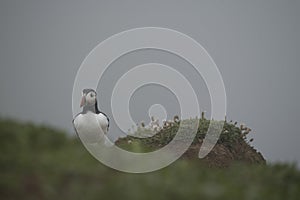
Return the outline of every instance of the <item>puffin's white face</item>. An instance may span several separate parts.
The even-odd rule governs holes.
[[[80,106],[80,107],[84,106],[88,106],[95,105],[96,101],[96,96],[97,94],[93,91],[88,92],[87,94],[83,93],[82,100]]]

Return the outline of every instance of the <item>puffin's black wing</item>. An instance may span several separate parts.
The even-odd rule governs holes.
[[[106,114],[100,111],[99,110],[97,114],[101,114],[100,113],[104,115],[107,119],[108,122],[107,131],[109,128],[110,121]]]
[[[108,123],[107,131],[109,129],[109,125],[110,123],[109,119],[105,113],[101,112],[98,108],[98,102],[96,101],[95,105],[94,109],[95,107],[95,113],[97,114],[101,114],[99,113],[103,114],[107,119]]]
[[[73,118],[72,123],[73,127],[75,132],[79,139],[79,135],[75,127],[74,122],[75,118],[82,113],[79,113]]]

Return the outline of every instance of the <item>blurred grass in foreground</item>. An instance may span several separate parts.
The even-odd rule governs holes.
[[[195,160],[179,160],[170,166],[158,171],[146,174],[127,174],[113,170],[103,165],[92,157],[84,148],[79,139],[70,137],[60,131],[48,127],[19,123],[9,120],[0,120],[0,199],[6,200],[15,199],[70,199],[74,200],[79,199],[157,199],[220,199],[224,200],[241,199],[300,199],[300,173],[294,166],[282,164],[261,166],[255,165],[248,166],[237,163],[227,169],[209,168],[201,165]]]

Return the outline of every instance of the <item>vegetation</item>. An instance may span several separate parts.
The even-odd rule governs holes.
[[[237,123],[228,122],[224,122],[224,125],[218,141],[213,150],[202,160],[197,159],[199,150],[210,124],[212,129],[216,129],[216,126],[219,126],[217,121],[211,121],[202,117],[199,121],[199,125],[196,134],[190,147],[182,157],[184,159],[186,158],[200,161],[201,164],[206,164],[207,166],[220,167],[227,167],[237,161],[249,164],[267,164],[261,153],[257,152],[250,144],[251,138],[250,141],[247,137],[251,130],[251,129],[243,125],[237,126]],[[151,134],[151,130],[148,128],[140,128],[133,134],[123,138],[119,138],[116,142],[118,146],[129,151],[138,152],[147,152],[159,149],[166,145],[173,139],[177,132],[182,122],[185,133],[191,131],[191,128],[197,119],[190,119],[187,120],[172,122],[167,126],[162,127],[156,134]],[[137,136],[152,135],[152,137],[142,138]]]
[[[164,169],[155,172],[144,174],[129,174],[116,171],[105,166],[96,160],[86,151],[77,138],[69,136],[61,131],[47,127],[21,123],[10,120],[0,120],[0,199],[6,200],[23,199],[38,200],[62,199],[69,200],[84,199],[88,200],[97,199],[157,199],[223,199],[299,199],[300,191],[300,172],[292,165],[283,164],[263,165],[253,165],[237,162],[231,163],[230,167],[224,168],[208,167],[198,162],[199,159],[187,159],[179,160]],[[242,131],[233,124],[227,123],[224,130],[233,130],[237,136],[222,135],[219,145],[221,145],[240,140]],[[152,147],[147,142],[148,148],[157,148],[154,144],[159,141],[165,144],[170,139],[160,139],[165,138],[177,127],[173,126],[169,129],[163,130],[166,135],[154,136],[151,140]],[[197,134],[198,140],[203,137],[201,128],[205,129],[206,125],[201,127]],[[194,146],[200,141],[195,141]],[[204,125],[209,122],[203,121]],[[135,142],[139,141],[132,138]]]

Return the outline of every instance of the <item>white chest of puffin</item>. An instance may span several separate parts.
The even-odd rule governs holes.
[[[97,103],[97,93],[92,89],[84,89],[81,101],[80,107],[84,107],[83,108],[82,112],[75,116],[73,120],[73,125],[76,132],[79,137],[84,143],[93,144],[103,143],[107,146],[113,145],[107,137],[106,134],[108,133],[109,125],[109,120],[105,113],[99,111]]]

